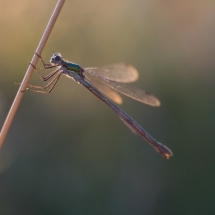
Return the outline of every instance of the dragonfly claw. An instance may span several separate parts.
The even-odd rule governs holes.
[[[33,54],[37,55],[40,59],[42,58],[39,54],[35,53]]]
[[[30,65],[36,70],[36,68],[31,62],[27,63]]]

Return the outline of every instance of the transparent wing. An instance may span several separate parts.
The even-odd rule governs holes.
[[[109,80],[102,76],[94,72],[94,69],[91,68],[91,69],[85,71],[92,71],[90,72],[86,72],[85,74],[88,79],[90,75],[97,78],[106,85],[119,92],[133,99],[151,106],[160,106],[160,101],[153,95],[145,91],[131,87],[126,84],[117,82],[118,81]],[[96,70],[99,70],[99,68],[96,68]]]
[[[117,92],[113,90],[108,86],[104,84],[99,80],[93,77],[87,76],[86,75],[86,79],[91,83],[100,91],[113,101],[118,104],[122,104],[123,101],[121,97]]]
[[[84,73],[97,77],[97,75],[105,78],[105,79],[123,83],[127,83],[136,81],[138,79],[139,75],[137,70],[131,65],[123,63],[118,63],[116,64],[109,65],[102,67],[98,67],[100,68],[94,67],[86,68],[84,69]]]
[[[160,106],[160,101],[153,95],[145,91],[139,89],[133,88],[125,84],[103,79],[100,79],[103,83],[115,90],[133,99],[146,104],[148,105],[155,106]]]

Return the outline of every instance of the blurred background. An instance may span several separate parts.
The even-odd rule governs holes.
[[[166,160],[160,155],[140,137],[133,134],[108,107],[85,89],[66,77],[62,77],[53,92],[47,95],[27,91],[24,96],[0,153],[0,215],[37,214],[56,214],[135,215],[166,215],[215,214],[215,177],[214,164],[215,140],[214,136],[215,124],[215,16],[215,2],[211,0],[198,1],[190,0],[175,1],[165,0],[113,0],[105,1],[91,0],[87,1],[67,0],[42,54],[47,63],[54,52],[60,52],[65,59],[78,63],[83,67],[107,65],[118,62],[126,62],[135,66],[140,74],[140,79],[132,85],[148,91],[160,98],[162,106],[155,108],[139,103],[123,96],[123,103],[121,107],[158,140],[172,149],[174,155],[170,160]],[[27,68],[57,1],[39,0],[0,1],[0,125],[2,126],[19,87],[13,83],[22,81]],[[36,85],[45,85],[35,73],[30,83]]]

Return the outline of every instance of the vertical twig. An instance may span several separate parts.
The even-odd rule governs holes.
[[[7,134],[13,119],[18,108],[22,98],[24,94],[23,91],[26,89],[31,76],[34,70],[32,66],[29,63],[29,66],[24,77],[22,82],[19,88],[15,98],[11,107],[8,114],[1,131],[0,136],[0,148],[2,147],[4,140]],[[43,49],[47,41],[55,23],[62,8],[65,1],[66,0],[59,0],[54,10],[46,28],[41,39],[37,48],[36,51],[37,54],[41,55]],[[38,61],[38,56],[36,55],[34,55],[31,61],[31,62],[35,66]]]

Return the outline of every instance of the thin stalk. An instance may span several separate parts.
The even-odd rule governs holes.
[[[38,61],[38,56],[41,55],[42,51],[43,50],[56,21],[65,1],[66,0],[59,0],[54,10],[45,30],[40,41],[36,50],[35,53],[39,54],[35,55],[34,55],[23,79],[11,107],[4,123],[0,134],[0,150],[2,146],[7,134],[13,119],[15,115],[25,91],[29,82],[31,76],[32,76],[34,69],[31,65],[31,64],[36,65]]]

